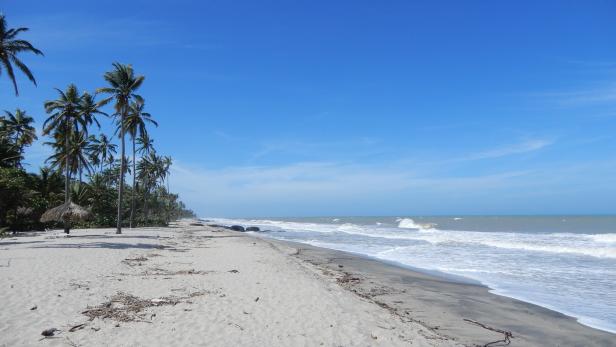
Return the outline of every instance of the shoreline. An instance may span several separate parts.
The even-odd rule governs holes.
[[[479,280],[461,275],[453,274],[441,271],[421,268],[409,265],[399,262],[380,258],[360,253],[348,251],[339,250],[331,248],[316,246],[305,243],[299,242],[276,239],[265,236],[258,236],[281,242],[286,242],[303,246],[308,246],[324,250],[344,253],[364,259],[379,262],[389,266],[395,267],[424,275],[429,276],[449,282],[464,285],[474,285],[486,288],[490,294],[499,296],[515,300],[560,314],[575,320],[578,323],[586,327],[608,333],[616,335],[616,331],[586,322],[594,319],[590,317],[577,316],[574,314],[546,304],[535,302],[526,298],[512,294],[506,293],[500,289],[484,283]]]
[[[498,233],[473,231],[467,236],[457,229],[450,233],[438,229],[428,232],[409,235],[410,240],[428,241],[432,247],[431,253],[426,251],[429,247],[418,247],[416,242],[409,245],[404,234],[405,230],[393,229],[391,217],[341,217],[344,221],[331,217],[315,217],[306,219],[262,220],[212,218],[211,221],[225,225],[255,226],[265,230],[264,237],[295,242],[347,252],[397,266],[455,281],[477,283],[488,287],[491,293],[529,303],[567,315],[588,327],[616,334],[613,311],[609,310],[613,297],[610,281],[614,274],[608,262],[613,256],[613,247],[609,243],[613,234],[563,233],[519,233],[509,232],[504,235],[505,240],[498,239]],[[441,249],[451,253],[458,263],[438,256]],[[530,244],[530,251],[517,252],[516,248]],[[462,242],[463,247],[451,246],[444,241]],[[370,246],[373,240],[363,236],[376,237],[374,247]],[[495,247],[493,254],[483,246]],[[599,273],[599,269],[605,269],[606,275],[602,277]],[[402,220],[417,224],[410,217]],[[556,239],[550,239],[546,236],[556,235]],[[593,257],[586,255],[594,249]],[[532,252],[540,248],[544,253]],[[401,219],[396,217],[395,223],[400,223]],[[390,238],[402,240],[395,243]],[[562,242],[572,242],[571,247]],[[586,269],[598,269],[588,273]],[[321,237],[323,231],[326,236]],[[381,228],[382,223],[387,225]],[[561,291],[558,295],[552,294]]]
[[[615,333],[582,324],[576,317],[539,305],[512,297],[494,293],[493,289],[478,281],[444,273],[415,268],[402,264],[355,253],[314,246],[303,243],[276,239],[254,233],[248,235],[277,244],[281,244],[301,250],[297,257],[328,272],[343,272],[361,280],[352,282],[347,289],[361,296],[370,296],[378,305],[385,306],[396,312],[424,313],[412,318],[430,328],[436,328],[439,333],[465,344],[487,343],[490,338],[497,340],[501,335],[470,325],[463,319],[471,319],[495,328],[511,331],[514,336],[510,346],[612,346],[616,338]],[[413,293],[405,293],[409,288],[413,288]],[[380,295],[372,296],[373,291]],[[412,297],[417,294],[422,298]],[[385,291],[377,291],[386,287]],[[424,303],[421,298],[427,299]]]

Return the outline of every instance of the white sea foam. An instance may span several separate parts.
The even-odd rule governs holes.
[[[413,219],[409,218],[404,218],[397,220],[399,222],[398,227],[398,228],[409,229],[416,229],[425,231],[433,229],[436,225],[437,224],[431,223],[416,223]]]
[[[603,243],[609,243],[616,244],[616,233],[612,233],[610,234],[597,234],[588,236],[593,240],[593,241]]]
[[[472,244],[503,249],[520,250],[538,252],[574,254],[593,257],[616,259],[616,234],[582,234],[562,233],[540,234],[492,232],[481,232],[434,229],[435,225],[428,223],[417,223],[411,218],[401,218],[398,225],[398,229],[385,227],[378,225],[360,225],[351,223],[337,224],[315,223],[307,223],[267,220],[237,220],[215,219],[218,223],[230,225],[234,224],[255,225],[267,230],[294,232],[340,233],[376,238],[382,238],[392,240],[411,240],[424,241],[433,244]]]

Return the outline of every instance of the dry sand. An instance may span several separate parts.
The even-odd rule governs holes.
[[[126,229],[123,235],[115,235],[111,229],[74,230],[68,238],[59,233],[41,233],[0,240],[0,346],[337,346],[453,346],[459,343],[413,320],[399,316],[389,308],[377,305],[370,297],[362,297],[344,287],[347,280],[299,258],[294,247],[233,232],[181,223],[173,228],[158,228]],[[52,328],[59,329],[52,337],[42,339],[41,331]]]

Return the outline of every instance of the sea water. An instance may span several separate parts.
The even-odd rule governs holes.
[[[217,223],[260,227],[266,237],[305,243],[316,246],[351,252],[398,263],[402,265],[461,276],[481,282],[491,288],[493,292],[543,306],[577,318],[581,323],[604,330],[616,332],[616,216],[469,216],[401,217],[343,217],[232,219],[209,218]]]

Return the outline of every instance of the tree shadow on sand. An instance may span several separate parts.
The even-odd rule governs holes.
[[[36,243],[41,243],[46,241],[0,241],[0,246],[13,245],[29,244]]]
[[[86,243],[70,244],[65,243],[57,244],[40,245],[29,247],[30,248],[46,248],[51,249],[53,248],[66,249],[94,248],[109,249],[171,249],[172,247],[165,246],[157,244],[143,243],[128,243],[106,242],[90,242]]]
[[[71,235],[67,238],[72,239],[126,239],[130,238],[139,239],[151,239],[155,240],[160,239],[170,239],[171,237],[158,236],[152,235],[137,235],[123,234],[119,235],[115,234],[97,234],[93,235]]]

